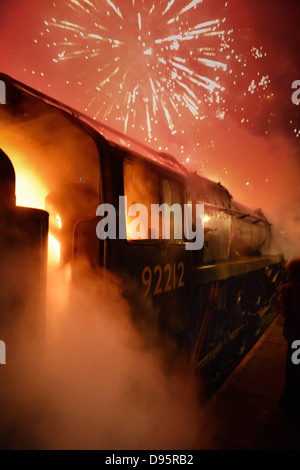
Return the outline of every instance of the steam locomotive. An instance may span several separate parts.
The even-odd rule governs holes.
[[[242,354],[250,337],[256,338],[268,314],[270,302],[281,281],[283,258],[281,254],[270,254],[271,226],[261,210],[252,210],[237,203],[223,186],[189,171],[170,155],[156,152],[126,136],[0,73],[0,79],[5,82],[7,91],[6,104],[0,107],[0,146],[13,161],[21,158],[38,176],[46,188],[45,201],[47,211],[50,215],[50,233],[60,244],[60,264],[72,264],[76,278],[76,262],[84,258],[92,268],[108,270],[123,278],[137,321],[144,325],[154,308],[158,315],[159,329],[173,339],[186,352],[192,370],[204,370],[212,365],[218,355],[230,351],[229,355]],[[186,250],[186,238],[164,240],[160,235],[155,240],[132,239],[128,231],[126,239],[113,239],[99,240],[96,234],[97,223],[96,208],[104,203],[118,207],[120,196],[127,196],[129,203],[183,205],[187,203],[204,204],[204,247],[197,251]],[[42,231],[44,240],[47,223],[46,215],[41,211],[37,214],[41,224],[32,232],[34,237]],[[129,222],[118,218],[123,216],[117,213],[117,225]],[[1,243],[1,254],[6,251],[6,241]]]

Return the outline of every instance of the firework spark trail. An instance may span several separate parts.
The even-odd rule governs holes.
[[[171,0],[171,2],[170,0],[166,8],[162,13],[162,16],[164,16],[169,10],[172,6],[174,4],[175,0]]]
[[[143,114],[145,125],[141,125],[151,142],[153,134],[152,126],[164,117],[171,133],[176,133],[174,118],[186,112],[191,113],[195,119],[203,118],[206,112],[203,103],[220,102],[219,92],[225,89],[219,84],[220,76],[213,75],[227,70],[227,65],[220,53],[225,47],[228,35],[222,26],[225,19],[213,19],[199,22],[203,0],[186,1],[185,6],[175,0],[162,0],[155,4],[142,0],[123,1],[101,0],[96,1],[84,0],[70,0],[63,4],[70,12],[70,17],[60,20],[56,18],[44,22],[50,35],[57,31],[67,35],[57,44],[61,49],[52,60],[56,63],[70,60],[77,61],[81,69],[79,74],[81,81],[91,82],[89,76],[97,77],[94,84],[86,87],[90,98],[86,111],[93,109],[95,117],[106,121],[110,115],[122,123],[126,133],[130,124],[134,127],[134,120],[142,121]],[[89,66],[82,67],[82,60],[92,61]]]
[[[193,8],[196,8],[197,5],[203,2],[203,0],[194,0],[184,7],[181,11],[180,9],[179,13],[175,17],[169,20],[167,24],[170,24],[177,20],[180,16],[188,11]]]
[[[121,12],[118,6],[117,8],[114,3],[112,1],[108,0],[106,0],[106,1],[116,13],[123,21],[123,17]]]

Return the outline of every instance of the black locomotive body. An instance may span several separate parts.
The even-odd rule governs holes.
[[[93,268],[101,267],[116,273],[124,278],[132,299],[139,307],[140,315],[145,315],[142,306],[151,304],[159,313],[159,326],[185,348],[193,368],[203,367],[220,351],[236,340],[240,351],[246,335],[258,332],[263,317],[279,283],[283,260],[282,256],[268,253],[271,234],[270,225],[261,211],[252,211],[235,202],[227,190],[221,185],[189,172],[172,157],[158,153],[111,129],[3,75],[0,79],[6,83],[7,104],[0,107],[0,145],[13,161],[15,151],[36,168],[41,179],[47,183],[46,209],[50,214],[50,231],[61,244],[61,263],[73,263],[84,257]],[[99,240],[96,234],[97,223],[96,208],[104,202],[118,208],[120,196],[127,196],[129,203],[160,204],[204,204],[204,248],[192,251],[186,249],[187,239],[181,238],[136,240],[128,238]],[[117,211],[117,234],[119,231],[120,215]]]
[[[15,173],[13,165],[6,154],[0,149],[0,334],[1,338],[7,345],[10,359],[12,354],[11,346],[21,329],[26,336],[34,335],[40,338],[40,345],[42,344],[45,328],[45,305],[48,227],[48,215],[45,211],[29,208],[16,206],[15,187]]]

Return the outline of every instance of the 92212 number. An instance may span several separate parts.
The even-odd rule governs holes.
[[[172,264],[167,264],[163,267],[157,264],[153,269],[148,266],[145,267],[142,273],[142,281],[144,286],[146,287],[145,296],[151,291],[153,295],[158,295],[164,293],[184,287],[184,272],[185,270],[183,262],[179,262],[181,263],[170,265]]]

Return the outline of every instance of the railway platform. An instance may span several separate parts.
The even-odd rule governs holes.
[[[300,422],[298,427],[290,425],[287,421],[285,415],[278,402],[284,386],[286,353],[287,345],[282,333],[283,319],[279,316],[273,322],[253,348],[231,375],[205,406],[205,417],[204,421],[207,425],[207,443],[204,448],[211,450],[300,450]]]

